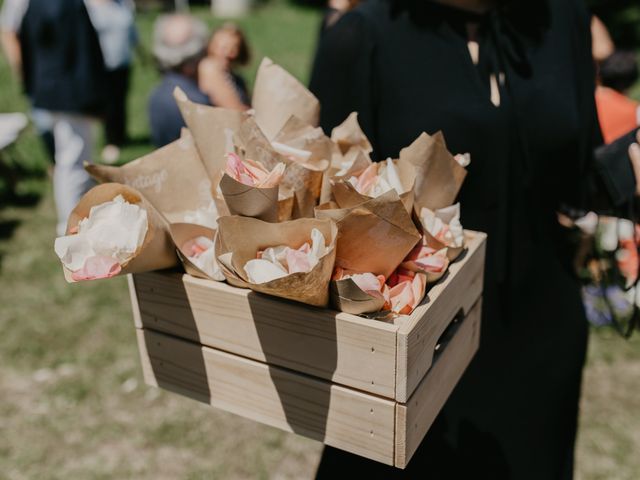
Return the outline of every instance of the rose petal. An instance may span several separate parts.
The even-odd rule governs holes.
[[[122,268],[119,262],[111,257],[103,256],[95,256],[87,258],[82,268],[72,273],[72,279],[76,281],[91,280],[112,277],[120,273]]]

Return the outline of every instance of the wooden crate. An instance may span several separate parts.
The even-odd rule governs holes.
[[[447,276],[430,290],[424,302],[409,316],[387,323],[324,309],[314,308],[178,273],[156,272],[130,276],[132,300],[146,382],[208,403],[214,406],[391,465],[404,468],[478,348],[482,285],[486,238],[483,233],[467,232],[468,249],[462,258],[452,265]]]

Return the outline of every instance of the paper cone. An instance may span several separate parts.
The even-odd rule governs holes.
[[[170,233],[176,249],[179,258],[186,272],[190,275],[200,278],[215,280],[189,260],[188,255],[180,250],[186,242],[200,236],[204,236],[214,241],[216,232],[217,231],[212,229],[198,225],[185,223],[175,223],[170,225]]]
[[[293,192],[294,198],[291,218],[308,218],[313,217],[313,209],[317,204],[320,194],[323,172],[320,168],[325,168],[328,162],[321,161],[314,163],[301,164],[275,151],[254,120],[249,118],[243,122],[235,138],[238,145],[244,152],[244,157],[260,162],[269,169],[274,168],[277,163],[284,162],[286,167],[281,184],[286,190]]]
[[[323,307],[329,303],[329,285],[335,261],[337,228],[332,220],[301,219],[280,223],[268,223],[253,218],[234,216],[220,218],[219,224],[218,237],[216,243],[216,256],[224,267],[223,272],[229,283],[236,286],[246,287],[259,292],[308,304]],[[306,242],[310,242],[312,228],[320,230],[324,236],[329,251],[309,273],[293,273],[285,277],[261,284],[253,284],[248,281],[244,267],[248,261],[256,258],[257,252],[273,246],[286,245],[296,249]]]
[[[405,160],[415,166],[414,204],[418,213],[423,206],[434,211],[454,203],[466,176],[467,172],[455,159],[453,155],[447,150],[443,135],[439,132],[433,136],[423,133],[409,146],[400,151],[400,159]]]
[[[248,217],[252,217],[269,222],[278,222],[278,186],[270,188],[259,188],[246,185],[237,181],[225,173],[220,182],[220,188],[231,215],[240,215]]]
[[[378,296],[374,296],[360,289],[351,278],[347,279],[332,281],[330,285],[331,303],[336,310],[356,315],[377,312],[381,310],[384,305],[385,301],[382,295]]]
[[[372,198],[358,192],[348,181],[348,178],[342,177],[340,181],[335,181],[332,187],[332,193],[335,200],[341,208],[349,208],[370,200]],[[401,183],[405,190],[399,197],[408,213],[412,212],[414,201],[414,190],[413,190],[416,172],[414,166],[405,160],[393,160],[397,168]]]
[[[246,113],[224,108],[208,106],[191,102],[180,88],[176,87],[174,91],[174,97],[185,121],[194,138],[196,146],[201,156],[210,179],[214,179],[218,171],[225,168],[226,161],[226,137],[225,130],[237,131],[242,121],[248,117]]]
[[[148,229],[141,247],[130,260],[122,264],[122,270],[118,275],[164,269],[176,266],[178,262],[173,242],[170,236],[168,222],[144,197],[141,193],[134,189],[125,185],[114,183],[106,183],[97,186],[88,191],[81,199],[70,215],[67,224],[67,235],[76,228],[81,220],[88,217],[91,207],[111,201],[118,195],[122,195],[127,202],[135,204],[147,211]],[[73,282],[70,271],[63,267],[67,281]]]
[[[343,155],[353,148],[360,150],[367,154],[371,153],[373,149],[368,139],[362,130],[357,120],[358,114],[357,112],[352,112],[343,122],[343,123],[334,128],[331,133],[331,139],[339,148]]]
[[[181,138],[145,156],[119,167],[91,164],[85,164],[85,168],[98,182],[113,182],[123,184],[136,189],[159,211],[171,222],[183,222],[197,210],[208,211],[213,200],[211,191],[212,185],[189,132],[185,128]],[[210,218],[204,225],[215,225],[216,218]]]
[[[314,127],[318,125],[320,108],[319,101],[307,88],[288,72],[265,56],[260,65],[255,80],[252,102],[256,121],[269,140],[273,139],[282,128],[293,114],[305,123]]]
[[[427,284],[435,283],[441,279],[445,274],[448,270],[451,260],[449,257],[448,249],[447,251],[447,255],[445,259],[445,264],[441,272],[434,272],[428,271],[423,268],[415,261],[411,261],[411,260],[403,262],[400,266],[405,269],[413,272],[418,273],[424,274]]]
[[[333,209],[331,204],[318,207],[315,212],[317,218],[332,219],[338,224],[338,237],[336,259],[336,265],[346,270],[360,273],[368,272],[388,278],[414,247],[421,237],[419,233],[396,192],[392,190],[378,197],[354,207],[345,209]]]
[[[332,200],[332,185],[341,181],[349,179],[352,176],[357,176],[365,170],[372,162],[368,155],[363,150],[354,148],[349,150],[345,155],[338,153],[333,153],[331,165],[328,170],[324,172],[321,190],[320,203],[325,203]],[[343,174],[337,175],[341,172],[343,163],[351,165]]]
[[[460,255],[466,247],[464,245],[460,247],[453,247],[449,246],[432,236],[427,230],[423,228],[424,240],[426,245],[436,250],[447,249],[447,257],[450,262],[454,262]]]

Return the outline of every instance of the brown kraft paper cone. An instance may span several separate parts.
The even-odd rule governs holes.
[[[176,249],[177,254],[186,272],[190,275],[200,278],[215,280],[189,260],[186,254],[182,252],[182,246],[188,241],[200,236],[206,237],[213,241],[215,240],[216,230],[198,225],[186,223],[175,223],[170,225],[170,233]]]
[[[353,148],[361,150],[367,154],[371,153],[373,149],[368,139],[362,130],[357,120],[358,114],[357,112],[352,112],[342,123],[334,128],[331,133],[331,140],[336,144],[343,155],[346,155],[349,150]]]
[[[336,259],[336,266],[357,273],[371,273],[388,278],[420,240],[421,236],[396,192],[392,190],[378,197],[351,208],[335,209],[332,203],[319,206],[315,212],[317,218],[328,218],[334,220],[338,227],[338,235]]]
[[[151,153],[119,167],[91,164],[85,164],[85,168],[98,182],[111,182],[120,183],[136,189],[159,211],[171,222],[184,222],[189,213],[201,208],[206,209],[214,199],[212,195],[212,183],[208,176],[194,143],[193,139],[188,130],[184,129],[181,138]],[[213,224],[217,219],[211,218]]]
[[[268,222],[278,222],[278,195],[279,187],[261,188],[249,186],[237,181],[225,173],[220,182],[220,187],[229,211],[231,215],[238,215],[256,218]]]
[[[399,195],[400,199],[408,213],[412,212],[414,201],[414,183],[416,174],[416,170],[414,166],[405,159],[393,160],[397,168],[401,183],[405,191]],[[370,200],[371,197],[361,194],[348,182],[348,178],[345,176],[332,185],[332,191],[333,197],[338,205],[342,208],[349,208]]]
[[[135,204],[147,211],[148,228],[142,245],[132,258],[122,265],[122,269],[119,275],[165,269],[176,266],[178,262],[173,242],[170,235],[168,222],[144,197],[141,193],[134,189],[125,185],[114,183],[106,183],[97,186],[88,191],[81,199],[70,215],[67,224],[67,235],[76,227],[81,220],[88,217],[91,207],[111,201],[118,195],[122,195],[127,202]],[[63,267],[66,280],[73,284],[70,271]]]
[[[305,86],[289,73],[270,59],[265,57],[260,65],[256,76],[252,101],[256,121],[269,140],[273,139],[293,114],[305,123],[314,127],[318,125],[320,108],[319,101]]]
[[[174,96],[187,126],[194,138],[196,146],[201,156],[210,179],[214,179],[218,171],[224,169],[226,160],[226,137],[225,130],[229,129],[234,132],[238,130],[243,120],[249,116],[245,113],[224,108],[198,104],[190,101],[182,90],[177,87],[174,91]]]
[[[330,285],[330,293],[331,305],[336,309],[340,311],[356,315],[377,312],[381,310],[384,305],[385,301],[382,295],[378,296],[371,295],[360,289],[352,279],[344,279],[342,280],[332,281]]]
[[[317,204],[320,194],[323,172],[320,168],[326,168],[326,164],[322,160],[306,166],[283,155],[274,150],[270,143],[253,119],[248,118],[241,126],[235,137],[238,147],[244,150],[244,158],[250,158],[263,164],[266,168],[271,169],[279,162],[285,163],[286,167],[281,185],[286,192],[293,191],[294,198],[291,218],[313,218],[313,209]]]
[[[270,223],[247,217],[231,216],[220,218],[218,236],[216,243],[216,255],[223,267],[223,272],[229,283],[235,286],[250,288],[255,291],[320,307],[327,306],[329,298],[329,285],[335,261],[337,228],[332,220],[301,219],[280,223]],[[303,243],[311,241],[311,230],[316,227],[324,236],[329,251],[321,258],[316,266],[308,273],[294,273],[272,281],[260,284],[253,284],[248,281],[244,267],[248,261],[256,258],[258,252],[270,247],[285,245],[298,249]]]
[[[459,164],[447,149],[441,132],[431,136],[423,132],[410,146],[406,147],[400,151],[400,160],[404,159],[414,165],[416,169],[416,177],[414,189],[414,203],[415,208],[418,214],[421,208],[426,207],[434,211],[453,204],[459,192],[467,173],[466,169]]]

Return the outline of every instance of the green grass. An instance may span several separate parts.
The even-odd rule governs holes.
[[[21,194],[40,193],[43,199],[35,205],[5,205],[0,208],[0,479],[98,479],[311,478],[321,449],[320,444],[206,407],[193,401],[143,386],[125,278],[68,286],[53,252],[55,216],[45,155],[31,130],[20,139],[18,149],[30,175],[20,186]],[[581,480],[640,478],[640,394],[638,387],[640,375],[639,339],[627,343],[606,330],[593,334],[585,380],[582,421],[578,453],[578,470]],[[253,61],[244,73],[251,80],[261,56],[268,55],[306,82],[319,19],[317,12],[293,7],[273,0],[239,23],[246,29],[254,51]],[[130,125],[133,138],[147,138],[146,99],[158,77],[151,66],[136,63],[130,102]],[[26,104],[4,63],[0,63],[0,111],[25,110]],[[140,33],[147,49],[154,15],[153,11],[139,16]],[[130,160],[152,149],[149,145],[141,144],[123,149],[124,160]],[[221,23],[210,18],[204,9],[196,13],[212,25]]]

